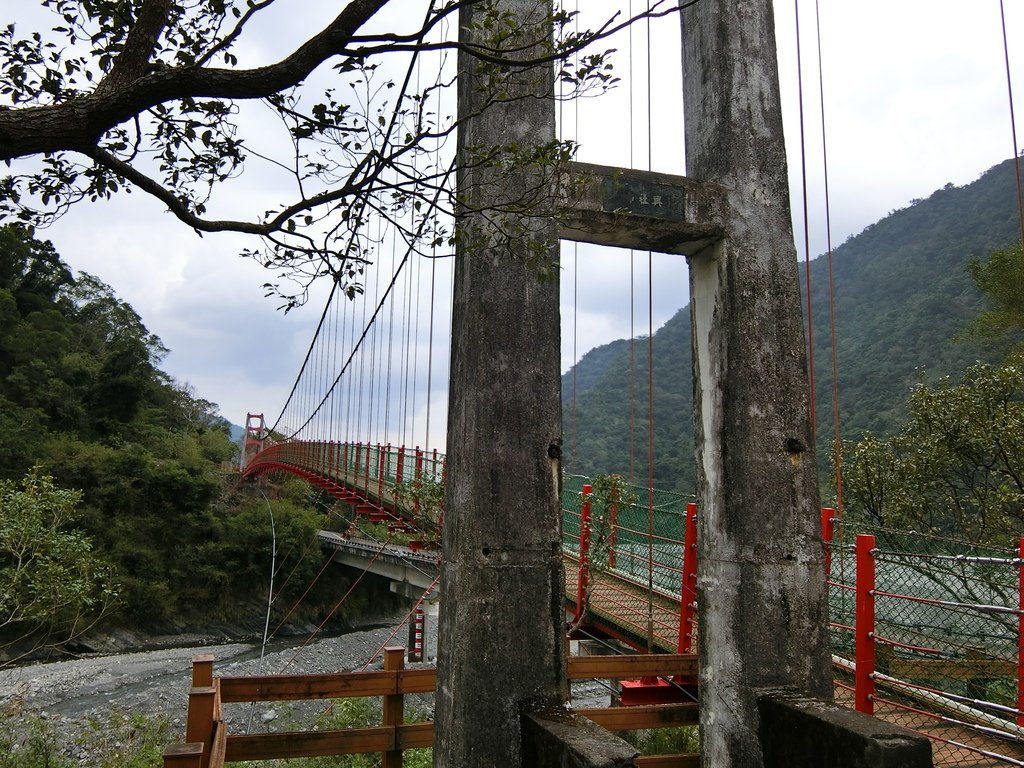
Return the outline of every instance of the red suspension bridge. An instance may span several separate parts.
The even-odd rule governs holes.
[[[445,458],[437,453],[375,444],[383,438],[398,446],[417,440],[430,447],[445,430],[437,422],[448,406],[438,367],[449,355],[448,323],[453,270],[440,238],[427,245],[408,237],[426,223],[417,207],[395,213],[374,242],[376,268],[364,275],[352,302],[340,301],[345,293],[336,282],[283,413],[270,428],[261,422],[248,428],[243,473],[248,477],[281,470],[304,478],[351,508],[354,514],[401,531],[416,527],[418,512],[403,488],[410,483],[444,480]],[[653,388],[655,291],[658,251],[674,266],[680,294],[685,272],[678,255],[698,253],[722,235],[720,189],[695,187],[683,177],[653,171],[653,142],[647,125],[647,171],[573,165],[568,172],[571,183],[584,191],[559,221],[561,239],[646,251],[638,272],[632,251],[620,282],[628,282],[630,354],[630,478],[635,463],[647,466],[646,503],[612,505],[594,511],[582,481],[570,475],[561,478],[564,593],[568,629],[574,634],[616,639],[640,651],[693,653],[699,641],[695,612],[697,571],[695,510],[685,497],[653,491],[656,419]],[[830,559],[835,661],[839,690],[849,683],[857,707],[866,712],[885,699],[899,722],[925,716],[948,730],[931,733],[965,762],[984,760],[1024,766],[1020,731],[1024,706],[1021,631],[1021,553],[993,555],[959,552],[951,556],[982,565],[989,561],[1018,577],[1018,589],[1002,590],[1002,604],[954,595],[914,595],[909,588],[891,588],[884,598],[1002,619],[986,638],[980,671],[969,676],[1003,692],[964,693],[937,686],[952,661],[966,661],[979,645],[963,638],[950,642],[956,622],[944,622],[945,639],[921,629],[938,621],[931,613],[917,628],[883,614],[895,629],[890,637],[880,631],[879,616],[867,610],[873,591],[860,563],[852,564],[843,532]],[[663,692],[673,696],[695,694],[693,681],[641,681],[635,688],[636,701]],[[649,67],[628,85],[631,94],[646,92],[650,117],[652,83],[660,76]],[[563,254],[576,307],[578,245],[572,244]],[[559,113],[562,135],[579,139],[579,116]],[[427,229],[444,232],[452,221],[435,208]],[[634,317],[646,315],[646,343],[635,344]],[[822,516],[826,546],[831,546],[835,517],[828,511]],[[654,38],[650,30],[635,44],[649,60]],[[449,161],[446,148],[438,146],[430,162],[440,169]],[[646,353],[647,391],[637,385]],[[571,337],[575,364],[577,319],[573,313]],[[510,379],[518,362],[512,358],[504,363]],[[851,594],[856,607],[851,617],[845,614]],[[552,442],[548,456],[557,459],[559,446]],[[700,222],[691,215],[695,209],[707,218]],[[836,440],[840,435],[836,393]],[[646,436],[647,450],[634,450]],[[494,478],[507,486],[517,479]],[[794,456],[805,450],[797,439]],[[833,382],[839,381],[833,357]],[[868,554],[880,548],[862,545]]]
[[[822,509],[822,533],[827,548],[831,592],[833,657],[837,697],[860,710],[917,728],[933,739],[937,765],[1023,765],[1024,757],[1024,539],[1018,553],[987,552],[961,544],[881,530],[871,534],[848,533],[833,509]],[[578,639],[613,639],[636,652],[693,654],[697,649],[696,600],[696,505],[679,494],[656,492],[652,504],[632,498],[595,509],[587,478],[566,476],[562,495],[567,633]],[[436,537],[441,531],[419,529],[420,511],[395,488],[424,481],[443,481],[445,458],[436,452],[375,445],[301,441],[271,443],[257,420],[250,430],[251,453],[242,471],[247,478],[282,471],[301,477],[352,509],[354,515],[401,532],[419,531],[423,538]],[[621,681],[620,703],[627,706],[670,701],[696,701],[696,679],[676,677]],[[977,600],[983,590],[992,602]],[[374,544],[386,553],[388,542]]]

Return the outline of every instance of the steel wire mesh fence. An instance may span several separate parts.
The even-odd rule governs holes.
[[[662,651],[691,650],[690,646],[680,640],[680,609],[680,587],[684,580],[684,542],[688,499],[682,495],[626,485],[616,475],[591,479],[580,476],[566,476],[563,483],[563,549],[577,559],[577,567],[567,567],[567,592],[576,595],[576,614],[571,624],[602,622],[605,629],[634,645]]]
[[[629,503],[613,503],[606,508],[593,510],[591,530],[608,529],[601,534],[607,537],[607,567],[640,584],[652,583],[654,588],[673,595],[679,595],[687,504],[693,500],[683,494],[649,489],[638,486],[627,486]],[[591,479],[580,475],[566,475],[563,481],[562,503],[563,511],[563,544],[568,551],[579,554],[580,514],[583,498],[583,488],[592,484]]]
[[[1024,765],[1024,692],[1022,630],[1022,551],[1004,551],[919,533],[839,525],[830,546],[830,602],[834,659],[837,667],[837,693],[861,710],[925,733],[932,739],[935,765]]]
[[[1024,538],[1016,551],[1000,550],[920,533],[849,525],[836,520],[830,510],[822,510],[837,694],[840,702],[925,733],[932,739],[936,766],[1024,765]],[[563,484],[563,548],[579,565],[567,568],[567,589],[577,595],[577,615],[608,613],[632,642],[663,650],[694,650],[696,641],[695,592],[696,529],[691,501],[683,495],[613,483],[614,493],[594,494],[589,478],[566,475]],[[381,447],[340,445],[325,448],[311,461],[357,475],[370,487],[372,479],[386,486],[409,474],[441,478],[444,457]],[[301,446],[280,444],[269,450],[277,461],[310,463],[311,457],[294,455]]]

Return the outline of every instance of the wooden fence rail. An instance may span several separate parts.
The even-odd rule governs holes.
[[[189,695],[185,744],[168,746],[164,753],[164,768],[219,768],[232,762],[381,752],[383,768],[401,768],[403,750],[433,746],[434,730],[433,722],[404,723],[404,695],[435,692],[436,669],[404,669],[405,648],[385,648],[384,670],[354,673],[236,677],[214,677],[212,656],[198,656],[193,661],[192,685]],[[353,697],[382,697],[382,723],[378,726],[320,731],[250,734],[229,734],[222,712],[223,703],[336,699]],[[694,654],[651,654],[647,655],[570,657],[568,665],[569,679],[613,679],[663,677],[691,684],[696,680],[697,662]],[[697,724],[698,718],[696,702],[625,707],[580,709],[576,712],[611,730],[638,730]],[[642,756],[636,763],[644,768],[688,768],[699,765],[698,755]]]

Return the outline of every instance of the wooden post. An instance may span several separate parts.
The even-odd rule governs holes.
[[[215,726],[214,721],[216,688],[212,686],[205,687],[192,687],[189,692],[187,712],[186,731],[185,739],[188,744],[197,743],[203,745],[201,767],[206,768],[209,762]]]
[[[203,744],[198,743],[169,745],[163,752],[163,768],[200,768],[203,752]]]
[[[404,719],[404,695],[396,688],[396,694],[383,696],[383,725],[393,728],[393,736],[392,749],[382,753],[382,759],[381,768],[402,768],[403,760],[403,753],[398,740],[398,726],[402,724]],[[404,661],[405,649],[401,647],[387,647],[384,652],[384,671],[396,672],[396,687],[399,677],[398,673],[404,668]]]
[[[209,687],[213,686],[213,669],[214,655],[199,655],[192,658],[192,687]]]
[[[213,678],[214,655],[205,654],[193,657],[192,666],[192,683],[188,699],[185,740],[188,745],[199,745],[201,749],[201,760],[200,765],[204,768],[209,764],[217,714],[216,689]]]
[[[874,560],[875,536],[866,534],[859,534],[856,539],[856,603],[855,636],[855,709],[866,714],[873,715],[875,658],[875,608],[874,601],[875,579],[875,565]]]

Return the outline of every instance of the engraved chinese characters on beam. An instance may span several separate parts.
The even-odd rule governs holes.
[[[571,162],[563,192],[563,209],[560,215],[560,236],[564,239],[610,246],[687,255],[695,253],[721,238],[723,231],[724,190],[717,186],[670,174]]]

